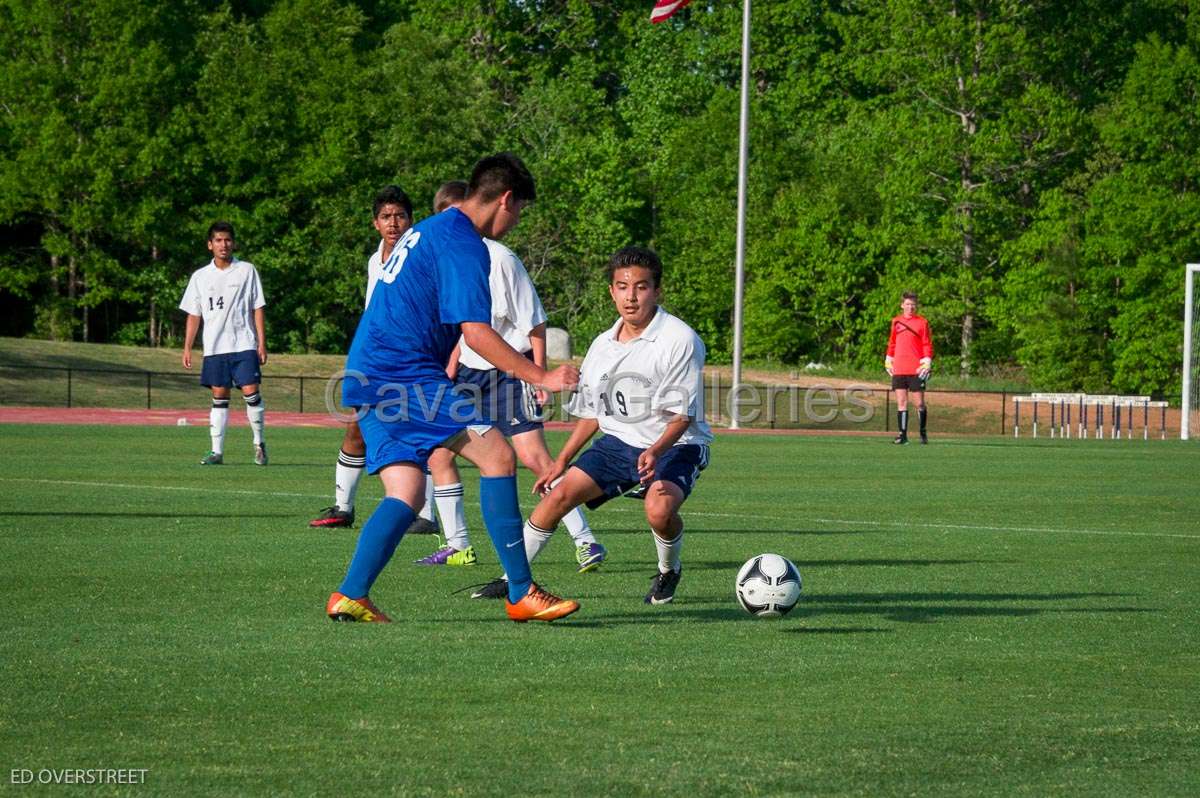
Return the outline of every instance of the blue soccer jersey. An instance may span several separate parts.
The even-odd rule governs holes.
[[[477,322],[490,325],[492,303],[489,282],[490,260],[487,248],[465,213],[453,208],[414,225],[396,245],[387,262],[381,268],[378,282],[356,332],[347,360],[348,375],[343,384],[343,401],[346,406],[372,406],[388,400],[397,385],[451,384],[445,373],[446,363],[461,333],[460,323]]]

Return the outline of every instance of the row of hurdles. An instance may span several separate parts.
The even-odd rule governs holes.
[[[1136,417],[1141,416],[1141,439],[1150,439],[1151,410],[1157,410],[1160,438],[1166,440],[1166,419],[1168,403],[1164,401],[1154,401],[1148,396],[1112,395],[1091,395],[1083,393],[1033,393],[1027,396],[1013,396],[1015,410],[1013,431],[1014,437],[1021,437],[1021,405],[1032,406],[1032,435],[1035,439],[1039,434],[1039,409],[1043,404],[1048,408],[1050,437],[1086,439],[1090,436],[1099,440],[1107,437],[1114,440],[1135,438]]]

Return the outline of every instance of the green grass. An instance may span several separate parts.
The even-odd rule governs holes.
[[[1194,448],[1178,442],[955,440],[898,449],[878,439],[722,437],[686,511],[685,573],[675,605],[649,608],[641,600],[653,567],[653,548],[635,501],[619,500],[589,516],[612,559],[596,574],[574,575],[570,542],[562,530],[535,566],[539,580],[584,604],[577,616],[552,625],[512,625],[497,605],[450,592],[498,573],[484,533],[474,532],[483,563],[472,569],[421,569],[409,563],[429,551],[430,537],[405,539],[372,595],[398,622],[389,626],[330,624],[322,614],[324,600],[343,575],[356,535],[307,529],[304,522],[329,501],[335,430],[270,430],[272,466],[252,467],[246,429],[232,429],[222,469],[194,465],[208,445],[203,428],[4,427],[0,473],[0,531],[7,612],[0,644],[0,766],[5,768],[148,767],[143,793],[185,795],[843,795],[1194,795],[1200,792],[1200,632]],[[796,561],[804,577],[804,601],[780,621],[751,620],[733,601],[732,580],[742,561],[760,551],[776,551]],[[480,530],[473,471],[465,471],[472,530]],[[380,493],[372,477],[359,498],[365,515]]]

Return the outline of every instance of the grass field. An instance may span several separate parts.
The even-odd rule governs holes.
[[[372,595],[398,622],[389,626],[329,624],[323,602],[342,577],[356,535],[308,530],[304,521],[328,502],[336,431],[269,429],[272,465],[252,467],[246,429],[231,429],[225,468],[195,466],[208,443],[203,428],[0,427],[0,431],[0,530],[7,611],[0,643],[0,767],[7,769],[147,768],[146,784],[87,793],[202,795],[864,795],[1195,795],[1200,793],[1200,539],[1194,446],[1176,442],[951,440],[900,449],[875,438],[721,437],[687,510],[684,576],[675,605],[651,608],[640,602],[652,570],[653,548],[635,502],[623,499],[590,515],[612,558],[598,573],[576,576],[562,530],[534,569],[540,581],[584,604],[578,615],[554,625],[518,625],[502,620],[502,607],[451,593],[498,573],[485,534],[475,534],[483,563],[472,569],[421,569],[409,563],[429,551],[430,537],[406,538]],[[731,582],[740,563],[760,551],[776,551],[794,560],[804,576],[804,600],[782,621],[751,620],[734,603]],[[472,472],[467,472],[469,521],[480,530]],[[368,513],[380,491],[370,478],[359,501]]]

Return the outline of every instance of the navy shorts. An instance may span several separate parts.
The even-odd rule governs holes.
[[[571,465],[586,473],[604,491],[603,495],[587,502],[588,509],[594,509],[640,484],[636,461],[644,449],[631,446],[613,436],[604,434]],[[669,481],[681,488],[685,499],[689,496],[700,473],[707,467],[709,458],[708,446],[699,444],[684,444],[675,446],[658,460],[652,481]]]
[[[479,423],[486,423],[495,427],[508,437],[543,428],[541,409],[536,400],[534,387],[497,369],[480,370],[468,367],[460,367],[456,376],[456,395],[476,399]]]
[[[261,383],[261,371],[257,352],[253,349],[241,352],[212,355],[203,358],[200,382],[203,386],[226,388],[235,385],[240,388],[247,385],[256,385]]]
[[[891,387],[894,389],[901,389],[918,392],[924,392],[926,389],[926,381],[917,375],[892,375]]]

